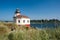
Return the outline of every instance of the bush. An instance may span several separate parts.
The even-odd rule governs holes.
[[[0,27],[0,40],[60,40],[60,27],[58,28],[54,28],[50,29],[48,28],[40,29],[36,28],[38,29],[31,28],[27,28],[24,26],[18,26],[14,24],[7,24],[1,23],[3,24],[0,23],[1,24]],[[16,29],[15,31],[9,31],[9,26],[17,28]]]
[[[8,28],[6,27],[2,27],[4,26],[0,27],[0,40],[8,40]]]
[[[36,29],[32,28],[34,29],[22,30],[12,32],[12,34],[9,34],[10,38],[8,39],[13,40],[11,39],[16,40],[60,40],[60,28],[58,29],[59,28],[55,29],[43,29],[39,30],[41,29]],[[11,36],[12,36],[13,37],[11,37]]]

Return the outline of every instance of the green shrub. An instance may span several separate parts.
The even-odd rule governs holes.
[[[9,34],[8,39],[11,40],[60,40],[60,29],[40,29],[42,30],[38,29],[30,29],[26,30],[21,30],[13,31],[13,32]]]

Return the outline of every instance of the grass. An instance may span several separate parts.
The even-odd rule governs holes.
[[[4,23],[0,23],[1,24],[0,27],[0,40],[60,40],[60,28],[56,28],[50,29],[48,28],[40,29],[28,28],[28,29],[24,26],[22,26],[20,27],[14,24],[6,23],[8,24]],[[15,29],[16,30],[11,31],[11,27],[14,27]],[[8,25],[9,25],[9,26],[8,27]]]

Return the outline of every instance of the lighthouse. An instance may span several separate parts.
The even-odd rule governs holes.
[[[13,20],[14,18],[14,23],[15,23],[19,26],[23,26],[30,27],[30,18],[28,16],[22,15],[21,14],[20,10],[17,8],[14,15]]]

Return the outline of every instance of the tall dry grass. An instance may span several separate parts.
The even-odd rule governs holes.
[[[29,28],[27,29],[25,26],[17,26],[15,24],[12,24],[12,25],[15,25],[14,27],[17,28],[14,30],[12,31],[9,29],[9,26],[7,26],[8,24],[6,25],[4,23],[1,24],[1,26],[0,26],[0,40],[60,40],[60,28],[53,28],[54,29],[44,28],[44,29],[34,29],[34,28]],[[10,26],[11,26],[11,25]],[[13,27],[13,26],[12,27]]]

